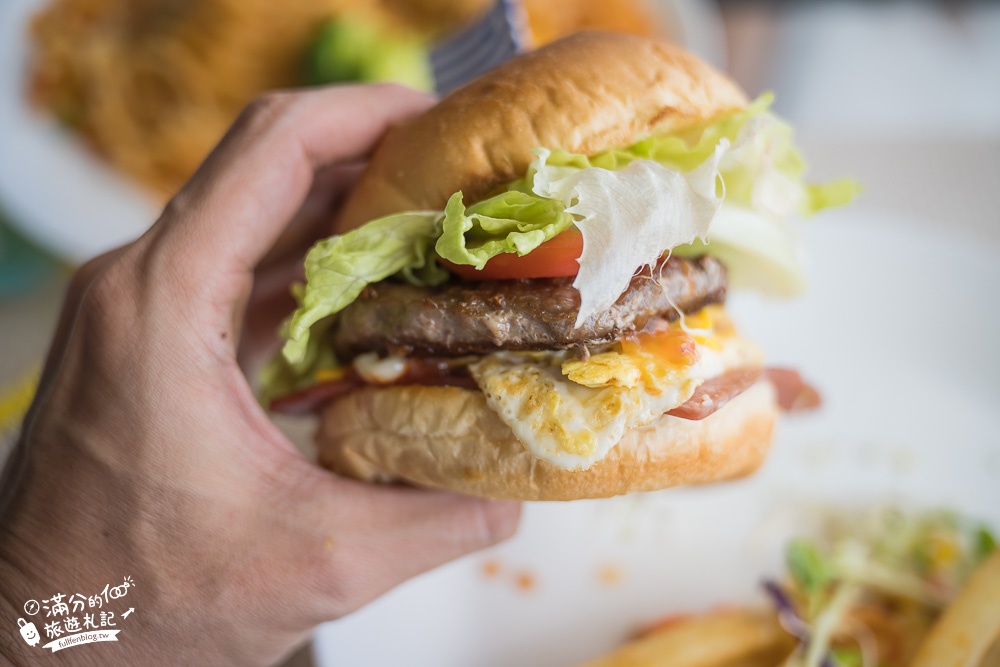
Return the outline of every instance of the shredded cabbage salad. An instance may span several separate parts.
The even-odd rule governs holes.
[[[851,617],[853,609],[878,597],[891,600],[895,606],[909,606],[911,618],[919,608],[935,614],[953,598],[974,569],[996,549],[995,537],[982,524],[949,512],[907,514],[895,508],[880,508],[865,515],[834,518],[820,539],[798,539],[791,542],[786,552],[787,582],[766,581],[764,586],[778,612],[783,627],[800,641],[799,647],[783,667],[881,667],[887,664],[877,653],[874,642],[866,640],[866,628]],[[853,636],[853,641],[843,642],[843,635]]]
[[[784,295],[800,291],[803,280],[789,218],[849,202],[859,189],[852,180],[812,186],[804,181],[805,163],[792,141],[792,128],[768,111],[773,97],[765,94],[743,110],[680,134],[650,136],[627,147],[587,156],[539,146],[525,176],[511,183],[501,193],[478,202],[464,202],[462,191],[453,194],[442,211],[411,211],[388,216],[315,244],[305,259],[306,284],[293,290],[300,306],[283,326],[284,348],[262,375],[263,394],[273,397],[312,383],[316,371],[336,363],[323,339],[331,317],[354,301],[366,286],[393,276],[415,284],[434,285],[448,279],[435,257],[480,269],[493,257],[505,253],[528,254],[544,242],[575,226],[582,233],[584,244],[574,285],[582,297],[577,326],[614,303],[638,271],[653,264],[666,252],[681,256],[714,255],[727,266],[732,284]]]

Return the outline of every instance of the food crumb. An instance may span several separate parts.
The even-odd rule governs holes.
[[[598,570],[597,575],[598,580],[602,585],[609,586],[614,586],[620,583],[624,577],[624,573],[620,567],[614,564],[605,564]]]
[[[536,577],[531,572],[523,571],[516,575],[515,582],[517,588],[522,591],[527,592],[534,590],[537,586]]]
[[[526,569],[518,569],[504,564],[498,559],[488,559],[481,562],[479,568],[480,575],[485,579],[495,580],[499,579],[505,583],[509,582],[517,591],[528,592],[535,590],[538,586],[538,580],[536,574]]]
[[[495,578],[501,572],[501,566],[498,560],[487,560],[481,564],[481,571],[482,575],[488,578]]]

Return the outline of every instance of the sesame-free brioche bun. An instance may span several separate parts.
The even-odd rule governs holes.
[[[746,95],[722,73],[676,46],[645,37],[606,33],[580,33],[509,62],[450,94],[423,115],[388,131],[338,220],[337,231],[344,231],[385,215],[411,210],[441,210],[451,195],[461,189],[467,206],[489,194],[494,189],[524,175],[533,157],[532,148],[544,147],[586,154],[628,145],[650,134],[671,132],[711,120],[746,105]]]
[[[587,470],[564,470],[531,455],[486,402],[483,392],[455,387],[419,387],[363,388],[336,401],[323,412],[317,438],[319,463],[337,473],[365,481],[400,481],[498,499],[537,500],[566,500],[607,497],[628,493],[719,481],[748,475],[761,465],[769,448],[777,415],[775,391],[771,383],[761,380],[710,416],[698,422],[665,415],[648,426],[630,431],[604,458]]]

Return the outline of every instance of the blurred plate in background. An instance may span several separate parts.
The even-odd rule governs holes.
[[[8,222],[58,257],[77,263],[137,237],[156,218],[158,205],[155,200],[88,151],[78,138],[58,125],[51,115],[32,108],[26,97],[30,43],[27,29],[31,15],[45,4],[43,0],[5,0],[0,6],[0,147],[0,204],[7,212]]]
[[[31,42],[27,31],[31,16],[46,4],[46,0],[4,0],[0,5],[0,179],[0,205],[9,212],[10,223],[57,256],[78,263],[138,236],[156,219],[161,203],[152,195],[110,167],[86,148],[79,138],[57,124],[53,116],[32,108],[25,96]],[[723,28],[715,4],[704,0],[658,0],[656,4],[666,25],[676,34],[675,40],[719,66],[725,63]]]

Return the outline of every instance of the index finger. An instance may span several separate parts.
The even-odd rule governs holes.
[[[432,97],[395,85],[329,87],[302,92],[270,93],[249,106],[179,194],[175,197],[153,230],[165,249],[185,264],[183,273],[203,284],[214,276],[245,273],[249,281],[253,267],[264,256],[304,202],[312,184],[314,172],[321,167],[365,156],[389,126],[419,113],[433,104]]]

